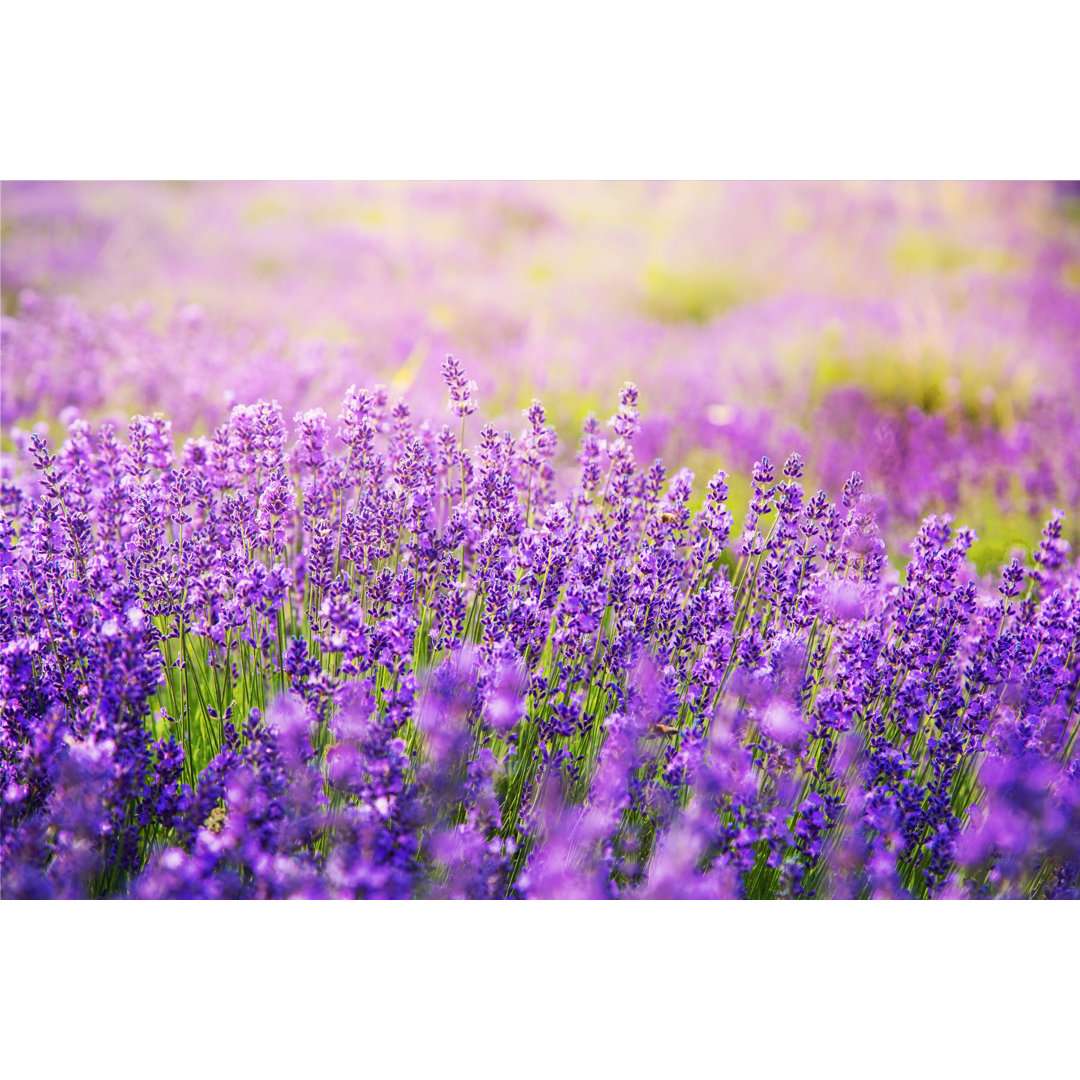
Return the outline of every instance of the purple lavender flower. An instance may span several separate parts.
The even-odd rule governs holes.
[[[475,388],[451,359],[444,369],[461,432],[413,424],[406,408],[388,409],[386,392],[349,389],[334,443],[322,409],[298,412],[291,436],[276,404],[236,405],[213,436],[174,447],[167,419],[136,417],[124,445],[113,428],[71,413],[57,454],[38,432],[21,439],[23,462],[5,479],[0,554],[0,867],[5,895],[183,897],[553,897],[1068,896],[1077,893],[1080,583],[1061,513],[1054,513],[1028,566],[1018,554],[997,583],[981,579],[971,561],[977,536],[942,513],[924,519],[903,569],[891,564],[881,501],[860,473],[850,474],[835,505],[823,490],[808,499],[801,482],[811,466],[792,453],[780,474],[763,455],[747,477],[718,470],[701,494],[691,470],[638,463],[634,447],[647,440],[635,386],[624,387],[609,443],[587,419],[574,475],[567,475],[546,411],[534,402],[520,440],[485,425],[473,450],[462,434]],[[736,475],[751,493],[745,527],[733,552],[731,492]]]

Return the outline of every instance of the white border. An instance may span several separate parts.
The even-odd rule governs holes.
[[[4,5],[0,81],[4,112],[0,175],[4,178],[536,178],[678,177],[771,178],[1067,178],[1080,174],[1080,150],[1075,136],[1076,41],[1080,39],[1080,7],[1040,0],[1023,5],[927,0],[896,4],[827,0],[749,4],[741,0],[647,4],[573,2],[524,5],[460,0],[454,3],[241,3],[234,0],[191,0],[181,6],[100,0],[94,4],[42,0]]]
[[[1070,983],[1080,957],[1073,904],[961,902],[898,903],[316,903],[81,903],[1,904],[5,961],[0,1007],[5,1018],[4,1057],[12,1076],[62,1076],[101,1071],[115,1078],[327,1076],[331,1069],[359,1076],[667,1076],[820,1074],[842,1078],[971,1075],[1041,1075],[1068,1061],[1075,1007]]]

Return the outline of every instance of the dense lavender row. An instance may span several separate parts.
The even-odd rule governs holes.
[[[980,590],[966,557],[975,535],[940,516],[924,521],[903,574],[892,566],[858,473],[836,501],[802,490],[803,460],[754,465],[748,517],[734,537],[727,476],[714,475],[699,513],[690,513],[692,474],[637,462],[638,390],[628,383],[606,428],[590,417],[581,436],[572,486],[556,473],[557,437],[537,402],[517,439],[475,421],[475,387],[451,358],[445,363],[452,425],[419,424],[384,391],[349,390],[335,426],[321,409],[297,414],[291,436],[276,402],[234,407],[225,425],[176,449],[167,418],[135,416],[125,434],[69,413],[66,438],[54,454],[38,435],[25,437],[20,467],[3,481],[3,550],[0,556],[2,883],[4,897],[470,897],[1075,896],[1080,888],[1080,716],[1080,575],[1055,512],[1029,565],[1009,562],[995,591]]]

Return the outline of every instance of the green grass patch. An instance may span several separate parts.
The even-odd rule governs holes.
[[[893,250],[893,266],[899,273],[939,273],[948,274],[967,269],[978,269],[993,273],[1010,273],[1022,268],[1022,260],[1014,253],[998,249],[968,247],[940,234],[919,230],[906,230],[900,237]]]
[[[904,348],[899,345],[882,345],[859,355],[849,351],[836,332],[825,333],[815,354],[808,403],[811,412],[820,406],[831,391],[852,386],[861,390],[880,408],[898,415],[914,405],[929,416],[957,411],[965,418],[1000,430],[1010,428],[1029,403],[1036,374],[1025,366],[1006,371],[1002,358],[982,357],[979,362],[950,356],[932,347]]]
[[[658,264],[648,266],[644,274],[642,307],[649,316],[664,322],[704,323],[723,315],[755,298],[760,291],[751,280],[731,269],[715,267],[675,268]]]
[[[1023,506],[1026,500],[1019,481],[1014,478],[1009,496],[1010,509],[1003,509],[1002,502],[989,487],[965,495],[958,509],[952,509],[957,524],[971,526],[980,538],[971,548],[968,557],[981,574],[996,574],[1002,566],[1008,562],[1016,549],[1020,549],[1029,561],[1040,540],[1043,527],[1050,516],[1050,506],[1043,514],[1032,515],[1017,507]],[[1066,529],[1075,535],[1078,524],[1076,520],[1066,520]]]

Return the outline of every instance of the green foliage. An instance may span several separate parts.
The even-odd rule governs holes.
[[[977,269],[992,273],[1008,273],[1020,268],[1021,260],[1011,252],[997,249],[967,247],[948,237],[937,233],[919,230],[906,230],[900,237],[893,250],[893,266],[899,273],[939,273],[948,274],[967,269]]]
[[[642,305],[647,315],[665,322],[704,323],[748,302],[757,295],[758,290],[749,279],[733,270],[717,267],[677,268],[655,264],[647,268],[644,276]]]
[[[930,346],[907,349],[896,343],[857,353],[847,347],[838,331],[826,332],[817,346],[807,402],[810,413],[819,407],[832,391],[852,386],[862,390],[880,409],[899,415],[914,406],[929,415],[952,414],[959,418],[988,425],[999,430],[1011,427],[1030,402],[1035,373],[1027,366],[1007,368],[1001,357],[971,358],[952,356]]]
[[[968,553],[968,557],[981,575],[996,575],[1018,548],[1028,559],[1038,545],[1044,523],[1042,515],[1034,516],[1019,508],[1025,504],[1015,480],[1010,498],[1011,508],[1006,508],[988,486],[969,493],[958,510],[953,511],[956,521],[974,528],[979,538]]]

